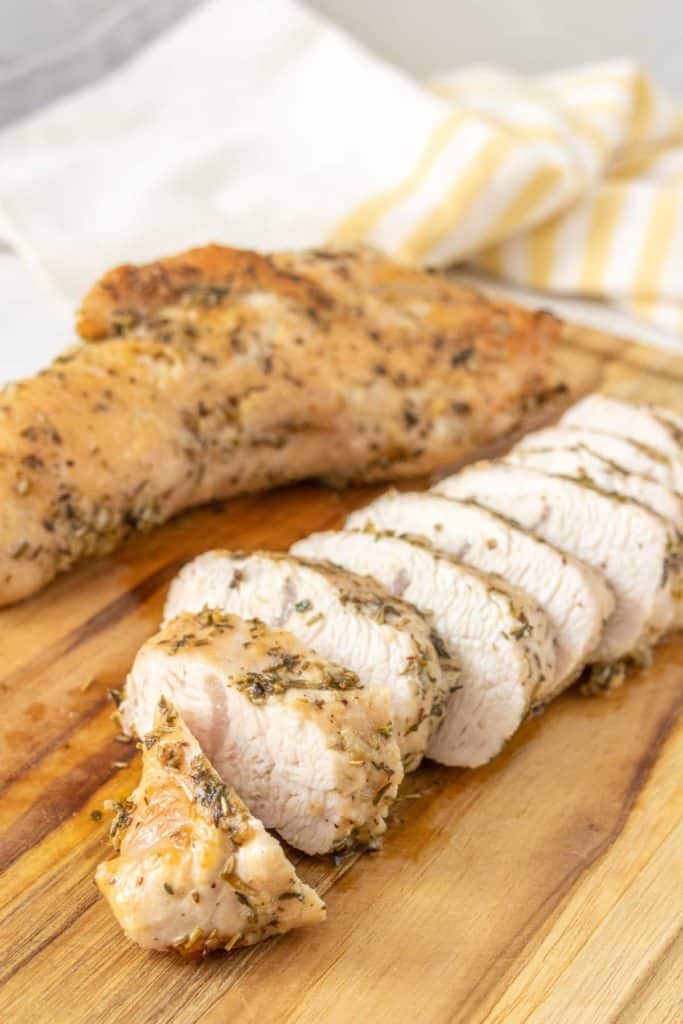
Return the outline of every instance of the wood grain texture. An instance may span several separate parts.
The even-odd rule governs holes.
[[[606,700],[587,700],[571,692],[524,726],[505,753],[485,769],[466,772],[426,765],[403,785],[383,852],[339,865],[296,856],[302,877],[327,896],[329,920],[322,926],[199,964],[187,964],[171,956],[143,953],[125,940],[92,883],[94,867],[108,853],[106,817],[94,821],[91,812],[132,790],[140,766],[131,746],[116,742],[107,690],[121,683],[139,645],[157,626],[168,581],[182,562],[210,546],[283,548],[310,531],[339,525],[347,511],[370,499],[379,487],[339,493],[307,486],[239,500],[188,515],[61,580],[33,600],[0,613],[0,691],[4,713],[0,730],[0,912],[4,941],[0,962],[0,1024],[119,1024],[162,1024],[408,1022],[488,1024],[675,1024],[683,1023],[683,637],[673,638],[659,648],[653,665]],[[629,398],[658,400],[683,410],[683,360],[585,330],[567,329],[560,354],[572,379]]]

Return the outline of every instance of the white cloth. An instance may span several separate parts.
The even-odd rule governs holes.
[[[317,15],[289,0],[210,0],[105,79],[0,133],[0,237],[43,282],[33,301],[43,304],[47,286],[53,294],[57,334],[25,351],[30,362],[63,346],[66,315],[100,273],[120,262],[144,261],[210,241],[267,250],[362,238],[407,258],[447,264],[480,253],[487,270],[505,262],[506,251],[496,257],[496,243],[511,247],[512,278],[529,285],[515,240],[597,188],[615,151],[630,143],[631,103],[643,95],[643,76],[626,63],[599,69],[599,86],[607,98],[596,125],[583,121],[589,87],[574,76],[548,78],[542,88],[519,81],[515,92],[510,76],[467,73],[428,88],[381,61]],[[649,125],[637,124],[640,141],[669,136],[680,114],[670,100],[648,97]],[[18,275],[0,258],[0,290]],[[647,340],[675,342],[675,335],[647,327]],[[28,309],[24,332],[48,330]],[[539,203],[530,202],[529,184],[540,179]],[[513,103],[502,117],[499,105],[514,92]],[[683,277],[666,265],[667,274],[683,287]],[[590,137],[607,136],[606,148]],[[490,83],[503,83],[494,97]],[[618,112],[610,123],[609,104]]]
[[[273,249],[318,243],[332,232],[341,217],[377,191],[411,161],[448,110],[448,103],[362,50],[326,21],[288,0],[215,0],[180,22],[129,63],[92,88],[61,101],[0,135],[0,233],[75,303],[102,271],[119,262],[147,260],[212,240],[240,246]]]

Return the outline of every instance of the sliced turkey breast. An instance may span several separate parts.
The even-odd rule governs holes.
[[[532,432],[523,437],[516,446],[514,450],[550,450],[583,447],[617,465],[624,471],[635,473],[657,482],[678,493],[683,493],[683,465],[660,451],[624,437],[596,430],[571,426],[558,426]]]
[[[545,610],[557,638],[556,672],[538,685],[534,700],[540,702],[549,700],[575,678],[598,643],[606,620],[613,610],[614,597],[601,576],[584,563],[517,527],[507,519],[471,502],[459,501],[432,493],[402,493],[390,491],[366,507],[351,514],[345,525],[352,530],[367,527],[423,536],[436,548],[481,571],[499,575],[531,596]]]
[[[547,474],[525,467],[498,461],[479,463],[440,482],[435,489],[444,495],[476,501],[496,511],[511,515],[519,525],[536,533],[557,547],[583,560],[604,575],[615,596],[615,607],[591,661],[610,662],[645,650],[673,624],[675,610],[674,582],[678,573],[679,547],[675,529],[660,517],[636,503],[603,491],[593,485]]]
[[[261,552],[247,554],[239,552],[213,551],[201,555],[183,568],[171,585],[165,609],[166,620],[184,611],[199,611],[206,606],[247,618],[256,617],[272,626],[288,629],[310,649],[356,672],[364,684],[389,689],[395,736],[407,771],[418,767],[430,735],[443,712],[447,681],[443,679],[439,661],[430,639],[430,630],[423,617],[411,606],[393,597],[379,583],[332,566],[308,562],[285,554]]]
[[[322,853],[368,843],[385,830],[385,818],[402,776],[400,754],[393,735],[387,692],[362,686],[355,673],[313,654],[289,633],[267,628],[263,623],[207,610],[176,617],[140,649],[127,680],[120,715],[125,731],[142,736],[151,729],[158,700],[162,695],[173,702],[221,776],[232,784],[267,827],[276,829],[288,842],[309,854]]]
[[[680,531],[683,527],[683,496],[662,484],[622,468],[604,456],[594,453],[581,444],[573,448],[549,449],[515,449],[506,456],[505,461],[530,467],[550,474],[575,478],[592,482],[603,490],[638,502],[667,519]]]
[[[675,423],[676,417],[657,407],[638,405],[600,394],[593,394],[578,402],[567,411],[560,421],[562,425],[594,429],[624,437],[661,452],[683,466],[683,438]]]
[[[331,561],[349,570],[374,576],[395,595],[404,597],[426,614],[431,614],[437,632],[461,670],[458,687],[450,696],[441,728],[431,739],[427,751],[429,756],[446,764],[473,767],[485,763],[496,755],[524,718],[539,686],[555,673],[554,636],[546,616],[529,597],[497,577],[490,576],[464,566],[420,540],[369,531],[345,531],[314,534],[295,544],[292,549],[297,555]]]
[[[145,948],[176,951],[186,957],[197,958],[215,950],[250,945],[263,939],[325,918],[324,904],[312,889],[300,881],[278,842],[268,833],[233,790],[222,782],[174,708],[162,698],[156,710],[152,731],[143,738],[143,764],[141,781],[130,797],[118,805],[111,836],[118,855],[98,866],[96,882],[128,937]]]

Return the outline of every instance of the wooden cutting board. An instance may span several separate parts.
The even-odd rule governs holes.
[[[524,726],[505,753],[484,770],[462,771],[426,766],[405,782],[382,853],[339,864],[297,857],[301,875],[326,896],[329,915],[327,924],[198,964],[139,950],[126,941],[92,883],[95,865],[108,854],[106,800],[124,797],[133,787],[140,767],[133,748],[116,742],[107,690],[120,685],[138,647],[157,627],[168,581],[184,561],[210,546],[283,548],[312,530],[338,526],[347,511],[367,501],[379,487],[339,494],[313,486],[238,500],[189,515],[60,580],[37,598],[0,613],[0,788],[0,920],[3,938],[0,962],[0,1024],[174,1024],[368,1022],[465,1022],[469,1024],[681,1024],[683,1020],[683,725],[683,637],[661,644],[652,665],[607,699],[588,699],[569,692]],[[597,386],[626,397],[660,401],[683,411],[683,360],[574,327],[567,330],[561,353],[568,372],[586,388]]]

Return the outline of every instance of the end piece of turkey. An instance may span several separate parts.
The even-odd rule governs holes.
[[[279,843],[264,828],[234,791],[222,782],[175,709],[162,698],[155,712],[153,730],[143,737],[143,764],[140,782],[129,798],[119,804],[111,832],[117,855],[99,865],[95,881],[127,936],[144,948],[173,951],[194,959],[216,950],[249,945],[276,934],[325,919],[325,906],[315,892],[298,878]]]

